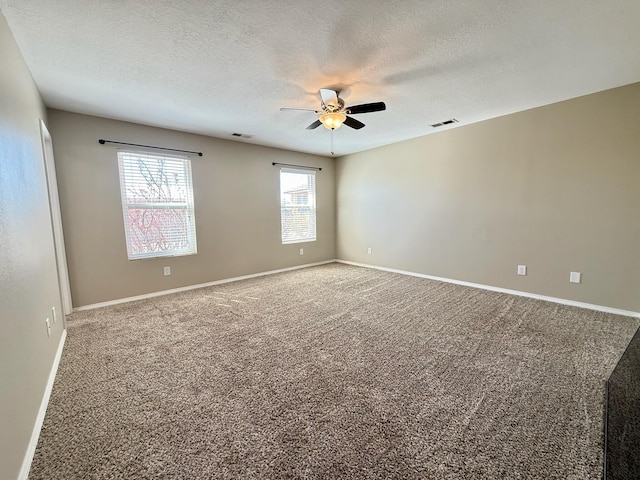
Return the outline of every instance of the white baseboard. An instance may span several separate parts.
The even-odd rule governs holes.
[[[236,277],[161,291],[104,302],[77,307],[73,311],[87,310],[125,303],[175,293],[252,278],[269,275],[336,262],[360,267],[369,268],[423,278],[503,293],[551,302],[566,305],[625,316],[640,318],[640,312],[629,311],[615,308],[554,297],[470,282],[452,279],[374,265],[338,259],[306,264]]]
[[[390,268],[337,259],[336,262],[345,264],[407,275],[476,288],[530,298],[566,305],[598,311],[620,315],[640,318],[640,312],[629,311],[610,307],[581,302],[520,291],[452,279],[413,272]]]
[[[33,459],[44,420],[47,408],[54,383],[57,371],[61,358],[66,338],[67,332],[65,328],[62,333],[54,360],[50,372],[39,410],[35,422],[31,437],[22,465],[20,472],[18,476],[18,480],[27,480],[28,478],[31,465]]]
[[[175,293],[222,284],[263,276],[269,275],[305,268],[337,262],[334,258],[330,260],[300,265],[269,271],[235,277],[204,283],[155,292],[103,302],[77,307],[73,309],[74,312],[93,309],[135,301]]]

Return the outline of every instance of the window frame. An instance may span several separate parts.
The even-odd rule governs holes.
[[[279,191],[280,213],[280,238],[283,245],[312,242],[317,241],[317,176],[315,170],[309,169],[290,167],[281,167],[279,171]],[[307,190],[307,202],[304,204],[293,203],[285,205],[283,186],[282,185],[283,181],[282,174],[297,174],[304,175],[308,177],[313,177],[313,191]],[[285,208],[292,209],[306,207],[311,209],[312,218],[310,220],[310,226],[313,234],[306,237],[301,237],[285,239]]]
[[[136,260],[194,255],[197,254],[197,240],[195,214],[195,208],[191,162],[191,157],[184,155],[169,154],[133,149],[117,149],[121,204],[122,203],[124,233],[128,260]],[[131,209],[164,210],[184,210],[186,236],[188,245],[186,247],[163,250],[152,250],[144,252],[134,252],[134,248],[129,213]],[[185,188],[185,202],[175,202],[159,201],[155,199],[147,201],[134,201],[130,202],[126,195],[128,186],[133,182],[131,178],[127,178],[127,170],[124,164],[131,159],[126,156],[133,158],[137,157],[141,160],[147,159],[155,161],[172,162],[169,171],[182,170],[184,181],[179,188]]]

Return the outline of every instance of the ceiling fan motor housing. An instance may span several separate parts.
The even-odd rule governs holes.
[[[337,97],[336,96],[338,105],[334,105],[330,103],[326,104],[322,101],[321,106],[322,110],[328,113],[332,113],[339,112],[344,109],[344,102],[341,98]]]

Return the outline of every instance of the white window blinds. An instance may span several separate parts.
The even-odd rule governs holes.
[[[124,223],[128,255],[128,259],[134,259],[195,254],[197,252],[193,192],[190,159],[186,157],[119,150],[118,155]]]
[[[280,173],[281,223],[282,244],[312,241],[316,241],[316,172],[301,169],[281,168]]]

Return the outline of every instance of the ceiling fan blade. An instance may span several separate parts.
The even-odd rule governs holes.
[[[335,108],[339,108],[340,106],[338,99],[338,96],[336,91],[328,89],[320,89],[320,94],[322,98],[323,103],[328,106],[331,106]]]
[[[323,123],[319,121],[321,120],[316,120],[316,121],[312,123],[308,126],[305,128],[309,130],[314,129],[321,125]]]
[[[296,108],[282,107],[281,106],[280,111],[308,111],[316,113],[320,113],[319,112],[313,109]]]
[[[365,124],[353,118],[347,116],[344,122],[343,123],[348,126],[357,130],[362,128],[366,125]]]
[[[345,109],[347,113],[351,114],[355,114],[368,113],[386,110],[386,106],[384,102],[374,102],[376,103],[361,104],[348,107]]]

